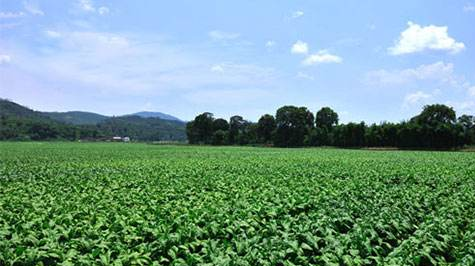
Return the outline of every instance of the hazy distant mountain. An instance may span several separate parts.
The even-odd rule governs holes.
[[[26,118],[28,118],[49,119],[45,117],[39,112],[34,111],[26,107],[16,103],[9,100],[3,99],[0,98],[0,115],[5,116],[18,116]]]
[[[103,121],[109,117],[102,115],[98,114],[89,112],[75,111],[70,111],[68,112],[41,112],[45,115],[53,119],[64,123],[76,125],[93,125]]]
[[[155,140],[168,140],[166,141],[186,140],[185,122],[173,120],[168,120],[155,117],[150,117],[146,118],[135,115],[126,115],[128,116],[112,117],[107,119],[97,124],[99,131],[108,136],[127,136],[134,140],[144,141]]]
[[[134,113],[129,115],[134,116],[138,116],[144,118],[159,118],[164,120],[181,121],[183,121],[182,120],[178,118],[171,115],[159,112],[155,112],[144,111],[140,112]]]
[[[127,136],[136,141],[182,140],[186,140],[185,122],[179,120],[171,116],[174,120],[155,117],[144,118],[136,115],[130,116],[109,117],[89,112],[43,112],[35,111],[8,100],[0,99],[0,140],[68,140],[87,139],[91,140],[98,139],[106,139],[116,136]]]
[[[8,100],[0,99],[0,140],[74,140],[80,138],[96,138],[100,135],[95,126],[79,126],[63,123],[53,119],[47,116],[41,112],[35,111]]]
[[[40,112],[48,117],[57,121],[69,124],[78,125],[95,125],[108,119],[112,117],[90,112],[76,111],[71,111],[67,112]],[[137,116],[143,118],[159,118],[163,120],[177,121],[182,122],[179,118],[163,113],[159,112],[145,112],[145,111],[118,117],[122,117]]]

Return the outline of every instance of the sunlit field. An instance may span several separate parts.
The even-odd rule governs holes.
[[[0,265],[34,265],[38,264],[87,265],[95,264],[106,265],[259,265],[373,265],[377,263],[396,265],[431,265],[440,264],[475,265],[475,157],[472,153],[345,150],[333,149],[293,149],[230,147],[159,146],[140,144],[107,143],[95,144],[68,143],[0,143]]]

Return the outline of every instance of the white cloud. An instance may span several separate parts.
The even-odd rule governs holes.
[[[109,13],[110,11],[108,7],[103,6],[99,8],[98,7],[98,12],[100,15],[104,15]]]
[[[406,95],[403,102],[403,107],[408,108],[415,105],[421,105],[425,103],[433,97],[431,94],[425,93],[421,91],[416,91],[418,92],[411,93]]]
[[[304,12],[300,10],[292,12],[291,17],[292,18],[294,19],[302,17],[304,14]]]
[[[236,39],[240,37],[240,34],[238,33],[226,32],[217,30],[213,30],[208,33],[208,36],[212,39],[216,41],[225,40],[231,40]]]
[[[200,105],[205,104],[211,104],[214,106],[223,106],[227,108],[234,107],[238,107],[242,108],[243,105],[247,106],[251,105],[255,105],[260,106],[263,98],[268,99],[276,96],[274,94],[264,89],[244,89],[236,88],[234,89],[214,89],[203,91],[195,91],[187,93],[184,96],[187,102]]]
[[[35,2],[30,1],[26,1],[22,3],[25,10],[29,12],[30,14],[34,15],[38,15],[43,16],[44,14],[44,12],[40,9],[39,5]]]
[[[468,92],[470,96],[475,97],[475,86],[470,87],[468,88]]]
[[[221,63],[214,65],[210,62],[210,58],[198,55],[201,53],[190,52],[192,47],[175,46],[163,41],[160,37],[87,31],[60,31],[52,34],[59,38],[52,38],[56,47],[55,51],[42,49],[37,51],[24,50],[20,47],[15,49],[15,64],[23,71],[42,80],[53,79],[56,85],[68,87],[73,84],[78,87],[101,93],[113,93],[119,95],[158,95],[178,90],[193,91],[201,88],[208,89],[216,87],[236,88],[263,87],[270,86],[278,77],[273,69],[252,64]]]
[[[211,66],[211,72],[217,73],[221,75],[210,77],[211,80],[216,80],[216,78],[222,82],[231,84],[236,83],[248,83],[250,84],[254,82],[265,82],[273,78],[274,74],[275,74],[273,69],[269,68],[260,67],[256,65],[248,64],[237,64],[230,62],[226,62]]]
[[[79,0],[78,3],[77,3],[80,9],[86,12],[96,13],[96,12],[101,15],[105,15],[109,13],[110,11],[109,7],[103,6],[96,8],[94,2],[91,0]]]
[[[82,10],[89,12],[95,12],[96,10],[91,0],[79,0],[79,2],[78,3]]]
[[[298,40],[297,42],[292,45],[291,49],[291,53],[294,54],[307,54],[309,49],[308,46],[309,45],[305,42]]]
[[[427,65],[421,65],[415,68],[411,68],[400,70],[395,70],[389,71],[383,69],[369,72],[366,76],[366,80],[369,84],[386,85],[397,85],[410,83],[416,81],[430,80],[437,81],[454,84],[458,82],[456,77],[454,73],[454,66],[450,63],[445,63],[441,61],[435,63]]]
[[[224,72],[224,68],[220,65],[214,65],[211,67],[211,71],[214,72],[218,73],[222,73]]]
[[[270,40],[266,42],[265,47],[270,48],[276,45],[276,42],[274,41]]]
[[[471,3],[468,3],[464,5],[463,10],[466,12],[471,12],[475,11],[475,5]]]
[[[307,66],[324,63],[340,63],[342,62],[342,58],[336,55],[331,54],[326,50],[321,50],[316,53],[308,56],[307,58],[302,61],[302,64]]]
[[[11,62],[11,57],[9,55],[1,54],[0,55],[0,65],[7,64]]]
[[[47,37],[54,38],[59,38],[61,37],[61,33],[60,33],[56,31],[51,30],[47,30],[44,32]]]
[[[463,100],[461,101],[446,101],[445,104],[449,106],[453,107],[457,110],[457,114],[459,114],[459,115],[463,113],[468,114],[473,114],[475,111],[475,101],[473,100]]]
[[[24,12],[0,12],[0,19],[5,19],[18,18],[26,16]]]
[[[388,48],[389,53],[393,55],[399,55],[420,52],[427,50],[437,50],[448,51],[452,53],[458,53],[466,47],[462,42],[458,42],[448,35],[448,26],[438,26],[430,25],[424,27],[408,21],[408,28],[401,33],[399,38],[393,47]]]
[[[11,29],[19,26],[23,24],[22,22],[16,22],[12,23],[0,23],[0,30],[3,29]]]
[[[310,80],[314,80],[314,77],[308,74],[302,72],[298,72],[296,76],[297,78],[301,79]]]

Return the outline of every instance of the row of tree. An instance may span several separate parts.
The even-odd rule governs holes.
[[[246,120],[241,116],[232,116],[229,121],[221,118],[215,119],[212,113],[206,112],[196,116],[194,120],[187,123],[186,130],[189,143],[196,144],[231,145],[262,144],[284,147],[319,146],[362,147],[366,146],[377,147],[432,148],[449,148],[475,144],[475,116],[463,115],[457,118],[453,108],[439,104],[425,106],[420,114],[407,121],[399,123],[391,123],[385,122],[378,124],[367,125],[363,122],[359,123],[338,124],[339,120],[337,113],[328,107],[321,108],[315,115],[305,107],[285,106],[279,108],[274,116],[265,114],[255,123]]]

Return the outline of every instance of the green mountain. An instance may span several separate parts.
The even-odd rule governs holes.
[[[46,116],[58,121],[69,124],[78,125],[93,125],[103,121],[109,117],[91,112],[73,111],[68,112],[41,112]]]
[[[39,112],[34,111],[28,108],[11,101],[4,99],[0,99],[0,115],[3,116],[16,116],[26,118],[28,118],[44,120],[44,119],[49,120],[48,118],[44,116]]]
[[[104,121],[112,117],[90,112],[76,111],[70,111],[68,112],[40,112],[44,115],[48,117],[57,121],[69,124],[78,125],[94,125]],[[123,117],[137,116],[143,118],[158,118],[164,120],[183,122],[180,119],[171,115],[159,112],[148,112],[144,111],[128,115],[120,116]]]
[[[144,118],[159,118],[164,120],[181,121],[183,121],[182,120],[178,118],[171,115],[160,112],[156,112],[142,111],[143,112],[139,112],[129,115],[132,116],[138,116]]]
[[[158,118],[145,118],[137,116],[122,116],[120,117],[113,117],[105,120],[97,124],[97,127],[100,131],[109,136],[127,136],[134,140],[144,141],[151,140],[181,141],[186,140],[185,123],[180,121],[166,120]]]
[[[176,141],[186,140],[185,123],[180,121],[165,120],[158,118],[144,118],[137,116],[105,117],[97,114],[84,112],[46,113],[35,111],[8,100],[0,99],[0,140],[76,140],[80,139],[97,140],[107,140],[114,136],[129,137],[133,140],[140,141],[178,140]]]
[[[87,139],[99,137],[99,133],[95,127],[84,126],[80,127],[66,124],[56,121],[52,119],[40,112],[35,111],[8,100],[0,99],[0,140],[71,140],[89,138]]]

